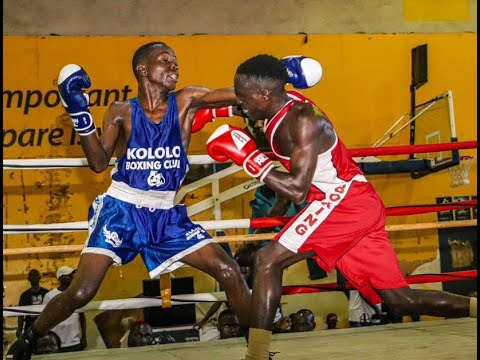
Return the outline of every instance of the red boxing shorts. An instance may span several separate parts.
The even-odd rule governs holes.
[[[385,209],[383,203],[372,186],[367,182],[350,181],[340,185],[326,194],[324,200],[314,200],[286,225],[280,233],[273,239],[295,253],[313,251],[317,254],[313,257],[323,269],[330,272],[336,267],[352,285],[367,297],[362,288],[391,289],[409,287],[401,272],[396,254],[389,240],[385,227]],[[378,295],[373,299],[368,295],[370,302],[378,303],[380,299]]]

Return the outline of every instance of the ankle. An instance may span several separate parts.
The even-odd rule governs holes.
[[[469,312],[469,316],[473,318],[477,318],[477,298],[475,297],[471,297],[470,299]]]
[[[272,332],[268,330],[261,329],[255,328],[250,328],[249,335],[248,348],[245,360],[269,360],[269,350],[272,337]]]

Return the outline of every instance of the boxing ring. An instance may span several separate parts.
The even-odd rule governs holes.
[[[450,320],[396,324],[358,328],[273,335],[272,349],[278,353],[272,359],[277,360],[285,359],[304,360],[320,359],[332,357],[339,360],[353,359],[358,360],[383,360],[387,358],[396,359],[421,360],[434,358],[438,360],[464,360],[476,358],[476,319],[454,319]],[[66,353],[37,356],[33,359],[59,359],[70,360],[79,359],[104,360],[115,358],[117,360],[130,360],[138,356],[143,360],[164,360],[243,359],[246,348],[245,340],[240,337],[218,341],[160,345],[155,345],[144,347],[101,350],[93,350],[81,353]]]
[[[470,359],[476,355],[476,319],[451,319],[438,321],[427,321],[357,328],[284,334],[274,334],[271,350],[281,352],[273,359],[309,359],[333,356],[338,359],[383,359],[389,355],[393,358],[422,359],[431,358],[434,352],[436,359]],[[34,357],[40,359],[79,359],[83,358],[100,359],[130,359],[139,354],[144,359],[241,359],[247,347],[243,338],[218,341],[168,344],[126,349],[89,350],[77,353],[65,353]],[[280,217],[221,220],[221,203],[250,191],[263,184],[252,178],[221,193],[218,186],[219,179],[243,171],[241,167],[234,165],[183,187],[176,196],[176,202],[180,202],[188,193],[208,184],[212,185],[212,196],[187,207],[190,217],[212,208],[216,221],[195,221],[208,230],[267,228],[284,225],[292,218]],[[226,301],[224,292],[200,293],[185,295],[171,295],[170,273],[160,276],[161,292],[158,297],[116,299],[91,302],[78,311],[133,309],[156,306],[169,307],[173,305],[204,302]],[[349,150],[356,159],[374,156],[429,152],[441,150],[477,149],[477,141],[444,144],[397,146]],[[3,170],[66,169],[76,167],[87,167],[86,159],[27,159],[23,160],[4,160]],[[86,221],[50,224],[3,225],[3,235],[43,233],[86,232],[88,228]],[[476,208],[477,200],[434,204],[393,207],[386,209],[388,217],[432,213],[459,209]],[[477,226],[476,219],[442,222],[430,222],[390,225],[386,225],[387,232],[416,231]],[[20,257],[31,254],[54,254],[79,253],[84,245],[60,245],[54,246],[15,248],[3,248],[3,256]],[[477,278],[477,270],[432,274],[422,274],[407,276],[407,283],[414,284],[456,281]],[[353,289],[348,282],[342,285],[333,283],[283,286],[283,295],[288,296]],[[272,239],[276,233],[250,235],[214,236],[218,243],[247,242]],[[3,317],[9,317],[39,313],[44,305],[3,307]],[[458,186],[468,183],[467,157],[461,157],[451,185]],[[212,164],[212,159],[207,156],[189,156],[190,164]]]

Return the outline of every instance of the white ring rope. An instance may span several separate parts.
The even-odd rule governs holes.
[[[156,298],[135,298],[108,300],[96,301],[92,301],[83,307],[75,311],[77,312],[82,312],[100,310],[112,310],[133,309],[151,307],[162,307],[162,299],[158,297]],[[198,302],[209,302],[226,301],[226,297],[224,292],[216,292],[212,293],[205,293],[178,295],[172,295],[172,305],[177,305],[194,304]],[[3,307],[3,317],[13,317],[26,315],[39,314],[43,309],[47,305],[44,304],[40,305],[31,305],[21,306]]]
[[[3,234],[6,235],[18,234],[37,233],[81,232],[88,230],[88,221],[81,221],[79,222],[73,222],[49,224],[37,224],[15,225],[3,225]],[[194,221],[206,230],[218,230],[240,228],[244,229],[250,227],[250,219],[232,219],[228,220]]]
[[[54,158],[50,159],[15,159],[3,160],[3,170],[19,170],[54,169],[84,167],[88,167],[88,162],[86,158]],[[192,165],[203,165],[217,163],[209,155],[193,155],[188,157],[189,163]],[[116,158],[112,158],[109,163],[110,166],[115,165]]]
[[[3,170],[36,170],[55,169],[88,167],[88,162],[86,158],[53,158],[49,159],[3,159]],[[217,163],[232,163],[231,159],[225,162],[218,162],[214,160],[208,155],[190,155],[188,158],[190,165],[205,165]],[[354,160],[359,163],[364,162],[372,162],[366,158],[374,158],[372,157],[354,157]],[[114,166],[115,164],[116,158],[111,158],[108,166]],[[381,161],[377,159],[376,161]]]
[[[3,225],[3,234],[8,235],[32,233],[47,233],[80,232],[88,230],[88,223],[85,221],[81,222],[76,222],[49,224],[6,225]],[[408,224],[386,225],[386,231],[399,231],[414,230],[431,229],[473,226],[477,226],[477,219],[471,220],[461,220],[450,222],[441,222],[419,223]],[[227,220],[195,221],[206,230],[244,229],[251,228],[251,219],[231,219]]]

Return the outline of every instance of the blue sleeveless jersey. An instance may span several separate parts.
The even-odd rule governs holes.
[[[118,265],[129,263],[140,253],[152,279],[162,273],[172,271],[182,265],[181,259],[214,241],[201,225],[193,223],[189,218],[184,204],[174,205],[175,192],[179,189],[189,167],[186,151],[182,145],[178,112],[175,92],[168,95],[168,105],[166,113],[162,121],[158,125],[148,119],[136,98],[131,99],[131,136],[128,140],[126,154],[117,159],[115,167],[112,171],[112,183],[106,193],[98,195],[89,210],[89,234],[82,253],[92,253],[101,254],[111,257],[114,263]]]
[[[112,172],[112,180],[123,183],[133,188],[148,191],[177,191],[180,187],[189,168],[189,164],[186,152],[182,144],[176,97],[176,93],[170,93],[168,97],[168,108],[162,121],[158,124],[149,120],[139,103],[138,97],[130,100],[131,108],[131,134],[128,140],[126,154],[117,159],[115,167]]]

